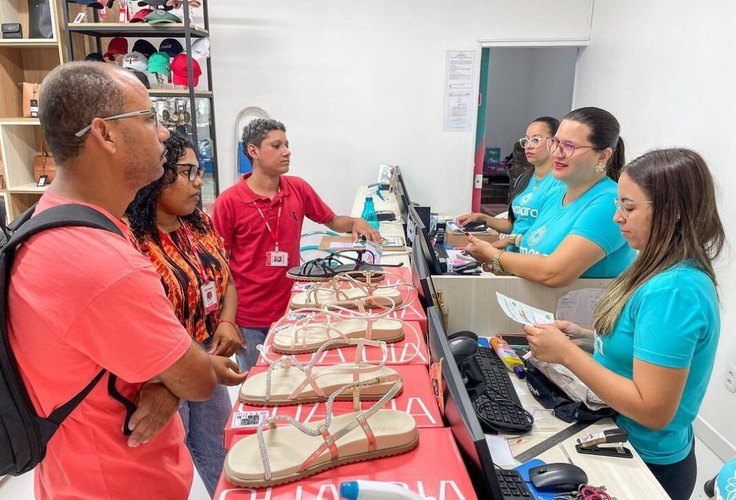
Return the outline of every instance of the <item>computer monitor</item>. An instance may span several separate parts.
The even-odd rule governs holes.
[[[437,295],[431,277],[424,251],[424,245],[420,238],[412,248],[411,260],[412,280],[414,285],[418,291],[420,300],[425,309],[431,306],[438,306]]]
[[[396,166],[394,170],[394,176],[395,182],[393,183],[394,190],[399,207],[400,214],[404,221],[406,221],[408,216],[408,209],[412,205],[400,167]]]
[[[442,316],[439,308],[432,306],[427,309],[428,325],[428,346],[432,362],[441,362],[441,371],[444,382],[442,390],[444,399],[444,418],[457,443],[475,489],[479,498],[504,499],[495,473],[493,460],[480,423],[477,417],[472,403],[463,383],[462,377],[453,357],[442,321]]]
[[[432,241],[429,236],[429,230],[422,221],[414,206],[410,206],[408,212],[409,216],[406,223],[407,240],[412,246],[412,252],[415,256],[415,251],[414,246],[418,247],[417,251],[424,257],[425,262],[430,274],[443,274],[441,265],[434,248]]]

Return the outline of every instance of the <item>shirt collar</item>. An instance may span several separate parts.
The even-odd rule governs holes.
[[[237,186],[237,191],[242,201],[247,204],[253,203],[260,200],[265,201],[269,201],[273,204],[278,203],[283,198],[290,195],[291,191],[288,180],[283,175],[280,179],[280,188],[272,200],[269,199],[254,192],[246,183],[246,179],[250,177],[253,173],[246,173],[241,176]]]

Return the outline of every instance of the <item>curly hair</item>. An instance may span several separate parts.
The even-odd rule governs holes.
[[[281,122],[271,119],[255,119],[244,126],[241,138],[244,152],[251,164],[253,160],[246,149],[249,144],[253,144],[260,148],[261,145],[267,134],[273,130],[278,130],[286,132],[286,128]]]
[[[166,150],[166,160],[163,166],[165,172],[159,179],[140,189],[126,210],[126,215],[133,233],[137,239],[142,240],[149,236],[153,238],[157,243],[161,244],[156,223],[157,215],[157,203],[162,190],[176,181],[178,175],[177,164],[186,153],[186,149],[191,149],[199,160],[196,147],[185,137],[172,131],[170,137],[164,143]],[[181,218],[191,224],[204,235],[206,230],[201,212],[198,208],[193,213]]]

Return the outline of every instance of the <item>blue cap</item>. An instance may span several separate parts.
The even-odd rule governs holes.
[[[359,486],[357,481],[351,481],[349,482],[342,482],[339,489],[340,497],[349,500],[357,500],[359,492]]]
[[[526,373],[523,367],[516,365],[513,369],[515,374],[516,374],[519,379],[523,379],[526,377]]]

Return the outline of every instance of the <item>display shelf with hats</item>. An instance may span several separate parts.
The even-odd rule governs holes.
[[[58,0],[0,0],[0,100],[0,161],[2,165],[2,179],[0,183],[0,212],[5,211],[8,222],[38,200],[45,187],[39,187],[34,176],[34,164],[41,168],[45,159],[45,167],[50,173],[53,166],[53,159],[47,154],[43,155],[43,143],[38,115],[38,108],[40,83],[49,72],[64,61],[65,51],[62,44],[61,27]],[[51,178],[51,173],[45,179]]]
[[[215,139],[214,98],[212,90],[212,71],[209,56],[209,27],[207,1],[195,0],[114,0],[103,9],[87,3],[93,0],[61,0],[66,2],[62,11],[65,29],[67,56],[69,60],[93,59],[117,64],[132,71],[148,89],[161,123],[168,128],[188,136],[199,149],[201,162],[205,169],[202,203],[205,209],[209,208],[218,192]]]

